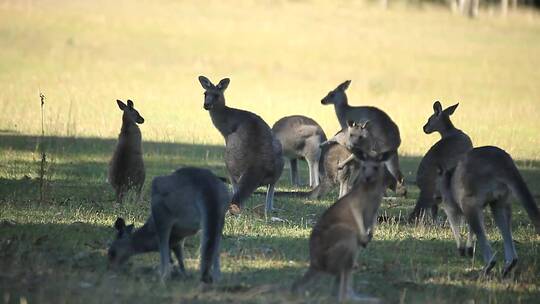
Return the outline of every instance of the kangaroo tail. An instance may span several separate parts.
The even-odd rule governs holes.
[[[505,182],[511,189],[515,196],[519,199],[527,213],[533,224],[537,233],[540,234],[540,212],[536,203],[531,193],[521,175],[513,162],[510,170],[511,174],[509,174]]]

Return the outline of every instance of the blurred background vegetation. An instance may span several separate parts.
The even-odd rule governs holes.
[[[40,134],[39,91],[46,95],[45,129],[48,135],[115,138],[120,126],[120,114],[114,100],[131,98],[147,121],[142,127],[143,139],[206,144],[222,144],[223,140],[202,108],[202,91],[196,76],[204,74],[214,81],[230,76],[232,82],[225,96],[230,106],[246,109],[261,115],[270,125],[283,116],[302,113],[317,120],[330,135],[338,128],[333,108],[320,105],[320,99],[343,80],[352,79],[348,100],[354,105],[374,105],[388,112],[401,128],[403,143],[400,153],[408,155],[422,155],[439,136],[427,136],[420,130],[437,99],[445,106],[461,102],[454,118],[457,127],[470,134],[476,145],[497,144],[519,159],[540,160],[540,121],[540,85],[540,14],[521,3],[503,17],[498,3],[482,3],[478,16],[474,20],[451,12],[448,3],[389,1],[387,9],[382,9],[378,1],[144,1],[89,1],[77,0],[19,1],[3,0],[0,6],[0,130],[28,134]]]

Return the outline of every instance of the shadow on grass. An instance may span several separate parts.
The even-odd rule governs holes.
[[[307,239],[302,237],[280,236],[261,236],[225,235],[221,253],[222,258],[223,278],[213,291],[205,294],[199,292],[197,263],[188,264],[188,270],[193,276],[186,281],[171,281],[165,287],[158,282],[155,270],[159,259],[157,253],[144,254],[139,258],[134,258],[124,270],[112,272],[106,268],[106,241],[114,236],[113,227],[79,222],[63,217],[64,223],[29,224],[6,221],[0,222],[0,264],[3,270],[0,276],[0,291],[17,299],[23,297],[32,302],[66,301],[71,302],[104,302],[134,300],[139,303],[179,300],[194,302],[219,302],[227,299],[234,302],[251,302],[256,298],[264,302],[286,301],[300,298],[281,291],[289,289],[292,283],[304,273],[307,263]],[[358,258],[359,267],[355,272],[355,290],[381,298],[390,303],[397,303],[403,297],[409,302],[426,302],[449,303],[495,299],[501,302],[511,302],[519,296],[522,301],[534,300],[539,295],[538,291],[507,290],[506,283],[500,279],[500,261],[492,278],[480,283],[477,274],[483,263],[477,260],[471,269],[471,259],[458,257],[453,240],[420,240],[409,237],[393,241],[387,240],[378,240],[376,235],[374,240],[366,249],[361,251]],[[540,263],[538,255],[530,254],[538,251],[538,242],[517,243],[518,253],[526,253],[519,262],[515,281],[534,282],[534,275],[540,272]],[[334,278],[326,276],[309,288],[311,294],[304,301],[311,302],[326,299],[333,302],[331,295]],[[186,245],[186,258],[198,259],[198,237],[190,239]],[[279,294],[257,289],[268,284],[278,286]],[[494,247],[502,247],[501,242],[495,242]]]

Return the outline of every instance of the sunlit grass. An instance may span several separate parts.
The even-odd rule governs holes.
[[[518,12],[505,19],[483,14],[476,21],[452,15],[442,7],[411,8],[396,4],[389,12],[359,1],[214,1],[194,2],[160,1],[6,1],[0,2],[0,270],[0,292],[5,302],[117,302],[241,302],[270,303],[293,302],[331,302],[333,278],[327,278],[313,288],[308,297],[295,297],[284,292],[308,267],[308,235],[319,214],[335,200],[335,192],[319,201],[276,195],[277,221],[267,221],[253,208],[265,202],[262,194],[253,195],[243,216],[226,218],[222,253],[223,279],[213,290],[202,294],[198,285],[198,237],[187,241],[186,264],[193,278],[161,285],[156,277],[157,253],[136,257],[126,269],[116,272],[106,270],[106,244],[114,235],[112,224],[118,215],[140,227],[149,216],[149,183],[154,176],[166,174],[183,165],[206,167],[224,177],[223,140],[202,108],[202,89],[196,79],[201,73],[216,81],[223,77],[232,78],[226,97],[230,106],[251,110],[262,116],[270,125],[284,115],[303,114],[316,119],[330,135],[338,129],[333,108],[320,105],[320,99],[344,79],[353,79],[349,92],[350,103],[375,105],[387,111],[400,126],[403,142],[399,153],[411,196],[383,203],[382,211],[392,219],[378,225],[373,243],[359,255],[354,288],[392,302],[468,303],[535,302],[540,294],[540,242],[522,208],[515,203],[513,232],[520,260],[515,276],[505,280],[499,278],[503,255],[501,238],[488,215],[488,233],[500,260],[492,278],[478,278],[482,263],[478,253],[474,260],[458,257],[449,226],[410,225],[402,221],[414,204],[419,191],[412,183],[420,157],[439,136],[422,134],[421,128],[437,98],[445,105],[461,102],[452,120],[471,137],[476,145],[499,145],[519,160],[518,165],[534,195],[540,192],[540,103],[540,34],[540,17],[534,12]],[[143,204],[113,205],[113,191],[106,181],[107,169],[121,121],[115,99],[132,99],[146,121],[142,126],[147,177]],[[45,202],[38,204],[38,152],[34,135],[40,134],[39,91],[47,95],[45,111],[46,143],[49,165]],[[298,191],[289,184],[287,167],[278,185],[278,191]],[[258,287],[276,284],[279,291],[264,292]],[[305,182],[307,173],[304,165],[301,172]]]
[[[134,4],[127,1],[55,1],[47,2],[31,1],[4,1],[0,8],[0,100],[3,110],[0,114],[0,129],[36,134],[40,131],[38,96],[40,89],[47,96],[46,127],[48,133],[57,135],[115,137],[120,125],[120,115],[114,100],[132,98],[147,121],[142,127],[144,139],[151,140],[211,144],[223,144],[223,139],[211,124],[207,111],[202,110],[202,89],[195,78],[202,73],[215,81],[225,76],[233,79],[226,95],[229,105],[257,112],[270,124],[288,114],[305,114],[317,120],[329,134],[335,132],[338,126],[332,108],[320,105],[320,99],[344,79],[353,79],[349,94],[351,105],[375,105],[387,111],[399,125],[403,140],[401,154],[420,155],[437,139],[437,135],[427,136],[420,131],[436,99],[446,105],[461,102],[454,118],[456,125],[471,135],[475,145],[496,144],[520,159],[540,159],[538,128],[540,89],[536,80],[540,78],[538,54],[540,50],[540,17],[531,13],[517,13],[505,19],[482,15],[475,21],[449,14],[445,9],[429,7],[424,10],[398,8],[385,12],[360,2],[263,2],[237,1],[233,3],[161,1],[159,5],[152,2]]]

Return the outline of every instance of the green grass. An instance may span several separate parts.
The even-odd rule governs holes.
[[[271,303],[284,302],[332,302],[330,295],[333,279],[329,277],[314,286],[307,297],[293,296],[283,291],[266,293],[258,287],[276,283],[285,290],[306,270],[308,259],[307,238],[318,215],[331,204],[337,195],[335,191],[319,202],[282,195],[276,197],[276,208],[284,209],[274,214],[286,222],[268,222],[252,208],[264,202],[263,193],[253,195],[248,203],[248,209],[238,218],[227,216],[222,253],[223,279],[210,291],[201,293],[198,284],[198,238],[187,241],[187,267],[192,277],[186,280],[172,281],[163,286],[157,279],[158,254],[146,254],[132,259],[129,266],[120,271],[107,270],[106,245],[114,236],[112,225],[118,215],[139,226],[143,224],[149,213],[149,182],[153,176],[167,173],[181,165],[194,165],[211,168],[220,175],[225,175],[222,159],[223,147],[217,146],[146,142],[144,146],[148,175],[144,203],[115,205],[112,190],[105,180],[108,159],[114,146],[114,140],[92,138],[82,139],[51,137],[46,140],[52,159],[49,169],[50,177],[46,189],[46,203],[38,203],[37,163],[34,159],[36,137],[1,134],[0,165],[0,264],[3,271],[0,277],[0,293],[14,301],[24,298],[30,302],[109,302],[122,301],[153,302],[156,297],[159,301]],[[448,226],[408,225],[400,217],[410,212],[418,195],[416,187],[409,185],[410,198],[383,203],[382,212],[390,216],[392,220],[380,224],[370,245],[358,258],[360,267],[355,273],[355,289],[378,296],[389,302],[441,302],[452,303],[473,300],[477,302],[534,302],[540,294],[539,278],[540,268],[540,237],[535,235],[528,219],[520,205],[514,208],[515,217],[513,227],[520,261],[516,272],[511,278],[503,280],[500,275],[501,261],[492,277],[487,279],[477,276],[483,264],[477,253],[474,260],[459,257]],[[540,164],[518,162],[528,182],[540,180]],[[502,241],[489,216],[488,233],[502,260]],[[401,165],[408,172],[417,166],[419,158],[403,157]],[[286,170],[278,186],[279,191],[292,191]],[[304,164],[301,173],[305,181],[308,175]]]
[[[332,108],[320,105],[319,99],[345,79],[353,79],[349,92],[350,103],[376,105],[389,113],[400,127],[403,142],[399,152],[411,197],[383,203],[381,211],[396,219],[409,213],[419,192],[412,182],[421,156],[439,137],[435,135],[426,136],[421,130],[437,98],[446,106],[458,101],[460,105],[453,117],[455,124],[470,135],[475,145],[496,144],[515,157],[519,168],[537,199],[540,192],[540,121],[540,68],[540,18],[536,12],[520,11],[501,19],[484,11],[476,21],[453,15],[441,7],[413,8],[394,3],[387,12],[360,1],[236,1],[232,2],[140,1],[22,1],[8,0],[0,2],[0,265],[0,293],[5,303],[148,302],[238,303],[331,302],[332,278],[321,281],[305,298],[282,292],[265,292],[260,286],[277,284],[285,289],[308,267],[307,237],[315,220],[335,200],[336,192],[316,201],[282,195],[276,197],[277,216],[286,222],[267,222],[252,208],[264,202],[264,194],[253,194],[241,218],[227,217],[222,254],[223,280],[208,292],[199,292],[197,238],[187,241],[187,267],[193,278],[161,284],[157,279],[158,254],[135,257],[127,268],[116,272],[106,269],[106,243],[114,237],[112,225],[118,215],[140,226],[149,214],[149,184],[152,178],[186,165],[205,167],[224,177],[223,140],[202,108],[202,89],[196,79],[201,73],[216,81],[225,76],[232,79],[226,95],[229,105],[254,111],[271,124],[285,115],[304,114],[317,120],[329,135],[335,132],[338,125]],[[416,226],[397,220],[380,223],[370,246],[359,255],[354,288],[390,302],[473,303],[536,302],[540,294],[540,242],[522,208],[515,203],[513,229],[520,261],[515,275],[502,281],[500,261],[492,278],[477,277],[483,263],[478,255],[472,260],[458,257],[449,227]],[[116,99],[132,98],[146,121],[142,127],[147,178],[144,203],[115,206],[112,189],[106,182],[107,163],[113,151],[121,121]],[[45,202],[38,203],[39,157],[36,134],[40,134],[39,91],[47,96],[45,109],[46,147],[48,159]],[[488,215],[488,232],[500,260],[503,255],[501,238]],[[278,186],[279,191],[297,190],[290,185],[286,169]],[[304,165],[301,172],[305,182],[307,173]]]

